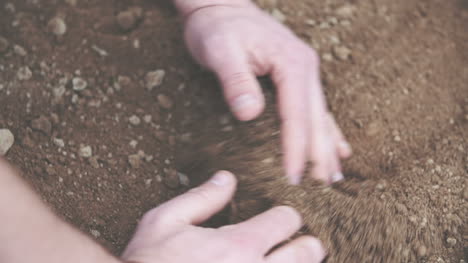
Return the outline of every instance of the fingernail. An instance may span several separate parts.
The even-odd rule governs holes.
[[[232,107],[234,111],[236,111],[244,109],[258,104],[258,100],[253,96],[250,94],[243,94],[234,99],[232,103]]]
[[[351,147],[349,143],[345,141],[343,141],[339,143],[340,147],[347,151],[351,151]]]
[[[225,186],[229,184],[231,179],[230,176],[230,174],[225,171],[220,171],[215,174],[210,181],[212,183],[218,186]]]
[[[334,173],[331,177],[332,183],[334,183],[344,180],[344,176],[341,172],[338,172]]]
[[[288,180],[291,185],[299,185],[301,182],[301,176],[288,176]]]

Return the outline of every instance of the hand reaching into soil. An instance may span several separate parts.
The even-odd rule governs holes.
[[[175,0],[176,5],[185,18],[185,37],[189,49],[197,61],[216,73],[222,85],[226,99],[237,118],[244,121],[252,120],[262,112],[265,102],[256,76],[270,75],[277,88],[279,96],[279,110],[282,123],[282,132],[285,170],[290,181],[295,184],[300,182],[307,161],[313,161],[312,176],[325,182],[329,183],[343,179],[339,159],[351,156],[351,149],[332,117],[328,112],[321,85],[319,70],[319,59],[316,53],[289,30],[258,8],[248,0]]]
[[[319,241],[312,237],[301,237],[267,255],[272,248],[286,240],[301,227],[301,219],[297,212],[288,207],[280,207],[274,208],[249,220],[236,225],[227,226],[217,229],[211,229],[194,226],[204,221],[223,208],[230,200],[234,192],[236,183],[233,175],[227,172],[219,172],[213,179],[201,186],[192,190],[187,193],[172,200],[147,213],[142,220],[133,239],[123,254],[123,259],[128,262],[137,263],[168,263],[191,262],[195,263],[216,262],[274,263],[289,262],[295,263],[310,262],[322,262],[325,253]]]

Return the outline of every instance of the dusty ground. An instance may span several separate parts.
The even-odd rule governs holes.
[[[249,135],[249,129],[275,134],[277,127],[263,120],[244,127],[231,118],[223,103],[214,78],[194,64],[184,49],[179,21],[172,6],[154,1],[68,0],[2,1],[0,8],[0,128],[10,129],[16,141],[6,157],[22,169],[25,177],[51,206],[68,221],[94,237],[116,254],[124,247],[142,213],[194,185],[206,176],[184,171],[190,179],[176,173],[183,168],[177,165],[176,158],[195,151],[191,145],[199,145],[202,131],[218,142]],[[417,262],[464,262],[468,260],[467,236],[468,162],[467,145],[468,101],[468,2],[460,0],[434,0],[420,1],[396,0],[302,1],[260,1],[267,10],[283,13],[289,26],[320,52],[323,59],[322,70],[330,107],[354,148],[354,157],[345,164],[349,184],[343,191],[356,200],[377,200],[395,205],[397,215],[405,220],[416,236],[410,248]],[[124,31],[117,24],[116,15],[134,5],[144,10],[129,30]],[[255,144],[239,143],[237,151],[263,149],[279,150],[273,138],[263,137]],[[148,71],[165,70],[163,83],[148,90]],[[60,35],[60,23],[49,21],[57,17],[66,22],[66,34]],[[87,82],[86,89],[81,89],[78,77]],[[269,159],[268,153],[263,152],[255,158]]]

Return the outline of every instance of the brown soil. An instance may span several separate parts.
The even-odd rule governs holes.
[[[17,138],[6,158],[22,169],[25,177],[52,207],[69,222],[92,235],[115,254],[120,252],[129,238],[139,218],[144,212],[207,178],[210,171],[220,168],[236,171],[241,181],[240,190],[228,212],[233,221],[246,218],[273,205],[288,204],[297,207],[304,216],[306,226],[302,231],[318,235],[330,251],[329,262],[467,262],[468,175],[467,133],[468,113],[468,2],[460,0],[439,0],[417,1],[395,0],[315,1],[260,1],[267,10],[278,8],[287,18],[286,23],[323,55],[322,72],[330,107],[354,149],[354,157],[345,163],[346,181],[328,188],[309,181],[298,187],[287,186],[281,176],[278,124],[274,114],[274,104],[260,120],[242,125],[229,116],[213,76],[195,65],[184,48],[179,21],[173,8],[157,1],[113,1],[109,0],[37,1],[22,0],[2,3],[0,7],[0,35],[10,43],[4,52],[0,42],[0,128],[9,128]],[[136,15],[134,26],[124,31],[117,26],[116,15],[132,6],[144,8],[142,17]],[[145,81],[146,73],[159,69],[167,72],[162,84],[148,92]],[[64,36],[53,36],[50,21],[54,17],[62,17],[68,29]],[[87,88],[81,91],[73,90],[72,79],[77,77],[87,81]],[[191,181],[189,187],[180,182],[177,171],[186,173]],[[92,157],[81,157],[79,148],[91,146]],[[344,4],[355,6],[354,13],[337,12]],[[351,51],[350,57],[339,59],[344,46]],[[129,119],[135,114],[142,122],[134,126]],[[122,81],[122,76],[130,77],[129,83]],[[29,79],[26,67],[33,73]],[[65,141],[62,148],[57,138]]]

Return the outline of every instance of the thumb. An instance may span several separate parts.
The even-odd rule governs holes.
[[[180,226],[181,225],[196,225],[205,221],[218,212],[222,210],[231,199],[234,193],[236,186],[236,180],[232,173],[225,171],[220,171],[213,176],[208,182],[181,195],[154,209],[151,213],[157,216],[159,220],[168,228],[172,225]]]
[[[260,115],[264,108],[264,99],[261,88],[252,69],[247,60],[240,50],[236,49],[231,49],[230,52],[225,52],[223,57],[219,57],[212,64],[212,69],[216,74],[223,88],[225,98],[235,116],[242,121],[249,121]]]

